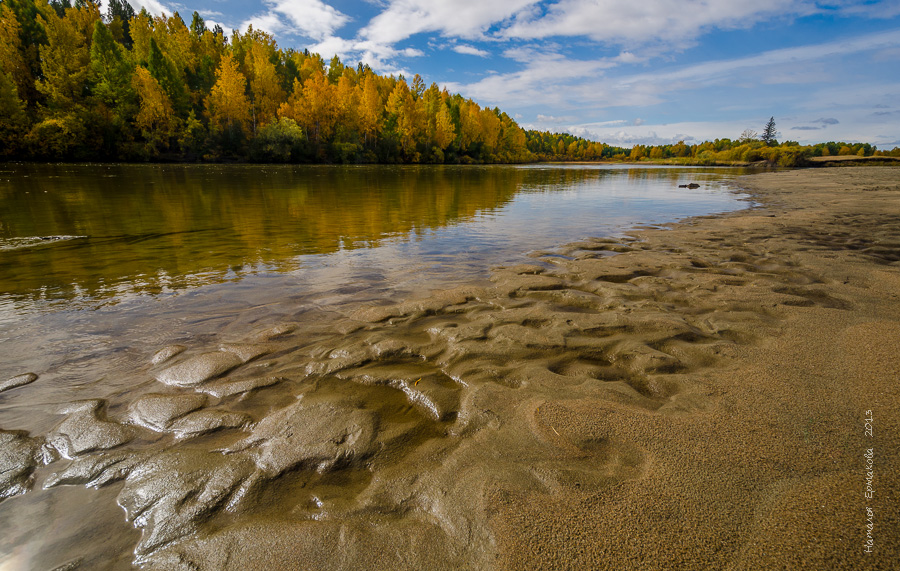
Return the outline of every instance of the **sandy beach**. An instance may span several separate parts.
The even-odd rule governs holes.
[[[598,437],[625,443],[641,451],[642,472],[598,493],[526,494],[509,503],[496,498],[497,514],[494,518],[503,568],[782,569],[891,569],[900,558],[898,434],[900,313],[900,170],[893,168],[841,168],[760,174],[740,180],[762,206],[748,211],[676,225],[670,230],[636,234],[638,250],[603,261],[609,274],[633,274],[633,303],[684,318],[720,343],[698,339],[658,345],[659,321],[635,336],[680,359],[685,368],[676,375],[657,376],[658,386],[649,396],[665,397],[665,378],[680,379],[679,387],[659,409],[643,410],[634,404],[613,406],[601,399],[564,399],[544,406],[534,422],[562,442],[577,443]],[[867,499],[867,475],[878,482]],[[873,418],[873,433],[866,434],[866,416]],[[867,553],[868,530],[876,546]],[[867,466],[867,451],[872,449],[875,462]]]
[[[406,301],[299,312],[291,323],[233,325],[203,346],[147,347],[145,364],[134,370],[135,391],[72,404],[64,421],[44,434],[16,432],[8,425],[0,435],[0,496],[41,506],[62,489],[91,488],[70,501],[72,510],[115,503],[126,511],[97,521],[96,533],[109,535],[109,549],[137,545],[113,563],[164,569],[895,569],[900,550],[900,167],[875,166],[810,169],[756,174],[738,181],[756,204],[750,209],[637,231],[620,239],[591,239],[532,255],[535,263],[492,270],[490,282],[467,284]],[[68,564],[89,568],[110,558],[96,553],[71,558]],[[12,546],[26,540],[24,527],[4,540]],[[47,555],[34,559],[48,567],[67,563]]]

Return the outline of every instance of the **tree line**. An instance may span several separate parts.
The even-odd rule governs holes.
[[[328,64],[317,54],[278,47],[272,36],[260,30],[234,31],[228,39],[220,26],[210,30],[196,11],[189,26],[178,14],[157,16],[135,12],[125,0],[111,0],[104,16],[94,2],[79,0],[0,0],[0,153],[7,158],[82,160],[244,160],[286,162],[521,162],[531,160],[524,131],[508,115],[423,82],[418,74],[408,82],[405,78],[375,74],[367,65],[345,66],[336,55]]]
[[[566,134],[525,130],[498,108],[491,109],[423,81],[419,74],[410,79],[376,74],[367,65],[347,66],[336,56],[327,62],[317,54],[278,47],[271,35],[259,30],[233,31],[229,38],[219,26],[210,29],[196,11],[189,25],[177,14],[153,16],[144,10],[137,14],[126,0],[110,0],[105,15],[94,1],[81,0],[0,0],[0,159],[114,161],[186,161],[471,163],[564,160],[662,160],[699,164],[767,161],[790,165],[815,154],[877,153],[871,145],[827,143],[811,147],[746,137],[693,144],[617,147]]]
[[[768,143],[751,131],[746,131],[736,140],[725,138],[691,144],[682,141],[672,144],[648,145],[635,145],[630,148],[613,146],[562,133],[549,133],[528,130],[526,134],[527,147],[537,161],[584,161],[659,162],[690,165],[719,165],[750,164],[763,162],[785,166],[802,166],[811,157],[843,156],[848,155],[864,157],[877,156],[887,156],[900,157],[900,147],[889,151],[882,151],[868,143],[829,142],[812,145],[802,145],[794,141],[779,142],[770,136]]]

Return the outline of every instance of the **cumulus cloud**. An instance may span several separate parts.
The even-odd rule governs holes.
[[[391,62],[400,57],[419,57],[424,55],[422,51],[415,48],[406,48],[398,49],[391,46],[358,39],[348,40],[335,36],[331,36],[313,45],[308,49],[327,58],[336,55],[344,61],[356,60],[368,65],[377,72],[390,75],[402,74],[406,76],[411,76],[408,70],[399,67]]]
[[[546,124],[557,125],[565,123],[569,123],[577,119],[572,116],[558,116],[541,114],[539,113],[536,117],[536,121],[540,124]]]
[[[740,0],[647,0],[625,3],[615,0],[561,0],[557,3],[546,5],[546,11],[534,11],[522,14],[509,26],[501,32],[504,37],[522,39],[538,39],[561,36],[585,36],[600,42],[634,44],[663,42],[688,45],[697,34],[712,28],[745,28],[774,16],[810,14],[817,9],[815,4],[806,0],[758,0],[751,2]]]
[[[523,62],[523,69],[514,72],[502,74],[492,74],[472,84],[449,83],[448,88],[453,91],[459,91],[475,99],[490,103],[505,102],[509,104],[524,104],[540,103],[561,104],[572,96],[559,87],[563,85],[574,85],[589,77],[597,77],[606,69],[613,67],[614,63],[606,59],[590,60],[575,60],[567,58],[560,53],[542,52],[528,48],[517,48],[505,51],[505,57]]]
[[[504,57],[521,63],[520,70],[504,73],[493,73],[473,83],[450,83],[448,87],[472,98],[494,104],[512,106],[538,105],[595,110],[619,106],[644,107],[663,103],[676,92],[719,86],[732,87],[743,84],[755,89],[774,69],[809,66],[818,60],[880,50],[886,47],[900,45],[900,29],[810,45],[772,50],[740,58],[711,60],[672,69],[624,75],[611,72],[622,65],[615,57],[590,60],[571,59],[562,54],[529,46],[510,48],[503,52]],[[847,94],[836,101],[854,100],[853,95]],[[828,108],[824,101],[820,108]]]
[[[462,44],[458,45],[454,45],[452,48],[455,52],[466,55],[472,55],[486,58],[490,56],[490,52],[475,47],[470,45],[465,45]]]
[[[889,31],[829,42],[767,51],[756,55],[740,58],[708,61],[667,72],[648,74],[638,74],[622,80],[623,83],[658,82],[674,83],[681,82],[691,84],[720,82],[724,80],[731,81],[736,77],[746,73],[747,69],[760,69],[766,72],[776,65],[789,65],[793,66],[834,56],[844,56],[854,53],[879,50],[900,45],[900,30]]]
[[[481,0],[445,0],[438,2],[431,0],[391,0],[386,9],[373,19],[360,32],[361,36],[377,43],[391,44],[399,42],[413,35],[424,32],[436,32],[448,36],[472,39],[481,37],[493,26],[510,18],[523,9],[535,4],[537,0],[507,0],[503,2],[493,2]]]
[[[266,0],[267,12],[255,16],[244,22],[242,28],[251,25],[255,28],[264,30],[274,34],[290,34],[301,35],[315,40],[322,41],[333,36],[334,32],[348,22],[351,18],[320,0]]]
[[[137,14],[143,7],[150,13],[156,15],[160,15],[164,13],[170,15],[177,11],[157,0],[127,0]],[[109,4],[105,1],[100,3],[102,13],[106,13]]]

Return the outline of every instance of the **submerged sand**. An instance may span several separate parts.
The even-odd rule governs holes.
[[[9,502],[74,487],[98,488],[94,504],[116,502],[128,520],[106,525],[101,532],[138,542],[126,558],[104,553],[102,540],[48,551],[38,567],[140,563],[151,569],[891,569],[900,558],[900,438],[900,168],[853,167],[759,174],[739,181],[759,204],[753,209],[637,232],[627,238],[588,240],[534,255],[535,264],[493,270],[491,284],[471,284],[396,304],[347,306],[338,311],[299,311],[294,320],[251,331],[229,330],[205,346],[149,348],[133,392],[73,403],[48,434],[0,431],[0,497]],[[8,551],[27,539],[13,533],[0,542]]]

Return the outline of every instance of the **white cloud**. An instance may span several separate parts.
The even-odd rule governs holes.
[[[501,101],[508,105],[524,105],[536,103],[561,104],[570,96],[565,90],[559,89],[560,85],[581,81],[588,77],[594,77],[616,64],[606,60],[573,60],[556,53],[546,53],[526,48],[517,48],[504,52],[505,57],[525,62],[524,69],[515,72],[503,74],[493,74],[473,84],[450,83],[447,88],[453,91],[459,91],[474,99],[493,104]]]
[[[750,2],[743,0],[646,0],[624,3],[618,0],[563,0],[547,7],[546,13],[536,13],[532,16],[519,18],[501,33],[507,38],[536,39],[559,36],[585,36],[601,42],[632,44],[665,42],[682,45],[691,43],[697,35],[711,28],[749,27],[758,22],[775,17],[809,14],[817,9],[815,3],[808,0],[757,0]]]
[[[472,55],[482,57],[488,57],[491,55],[488,51],[480,49],[470,45],[465,45],[462,44],[458,45],[454,45],[452,49],[456,52],[461,54],[468,55]]]
[[[480,38],[493,26],[510,18],[523,9],[537,3],[537,0],[506,0],[502,2],[494,2],[482,0],[392,0],[386,9],[373,19],[369,23],[360,33],[362,37],[378,43],[393,44],[422,32],[438,32],[443,35],[464,38]]]
[[[348,22],[351,18],[320,0],[266,0],[265,4],[270,9],[266,12],[255,16],[244,22],[242,28],[252,25],[256,29],[261,29],[274,34],[292,34],[301,35],[319,41],[323,41],[333,36],[334,32]]]
[[[746,128],[742,120],[735,121],[711,122],[684,122],[669,124],[648,124],[632,127],[617,127],[613,124],[606,128],[599,124],[572,125],[565,130],[574,135],[593,140],[601,141],[614,146],[629,147],[636,145],[653,145],[674,144],[681,140],[689,144],[705,140],[711,140],[732,134],[732,138],[737,138],[741,131]]]
[[[572,116],[556,116],[540,114],[537,114],[536,121],[540,124],[550,124],[557,125],[563,123],[570,123],[577,119]]]
[[[556,53],[544,53],[532,48],[512,48],[503,53],[506,57],[523,63],[523,68],[514,72],[492,74],[472,84],[450,84],[450,89],[489,103],[513,106],[551,106],[555,109],[600,109],[619,106],[638,107],[661,104],[675,91],[697,90],[716,85],[731,87],[741,85],[756,88],[761,85],[777,83],[782,74],[790,75],[783,82],[795,82],[804,77],[810,83],[822,82],[825,77],[814,71],[819,69],[817,60],[830,61],[864,52],[876,52],[900,45],[900,29],[818,44],[773,50],[741,58],[708,61],[680,68],[613,77],[606,76],[609,70],[620,65],[617,59],[573,60]],[[859,101],[859,97],[848,94],[841,101]],[[814,70],[807,75],[790,70]],[[852,91],[863,93],[859,86],[853,85]]]
[[[337,54],[344,63],[358,61],[370,66],[376,72],[387,75],[403,75],[409,77],[413,75],[409,70],[397,67],[392,61],[399,57],[420,57],[424,55],[422,51],[414,48],[397,49],[391,46],[363,40],[355,39],[349,40],[334,36],[331,36],[314,45],[309,47],[310,51],[318,53],[327,59]]]
[[[817,44],[773,50],[742,58],[723,60],[713,60],[667,72],[640,74],[619,80],[619,84],[623,87],[647,82],[685,85],[710,84],[726,80],[731,81],[735,75],[740,76],[750,69],[761,69],[768,75],[772,75],[773,66],[782,65],[796,66],[835,56],[844,56],[854,53],[882,50],[900,45],[900,29]]]
[[[167,15],[172,15],[176,10],[156,0],[128,0],[136,14],[140,12],[141,8],[145,8],[150,13],[154,15],[159,15],[164,13]],[[108,4],[107,2],[101,2],[101,12],[105,14],[107,10]]]

